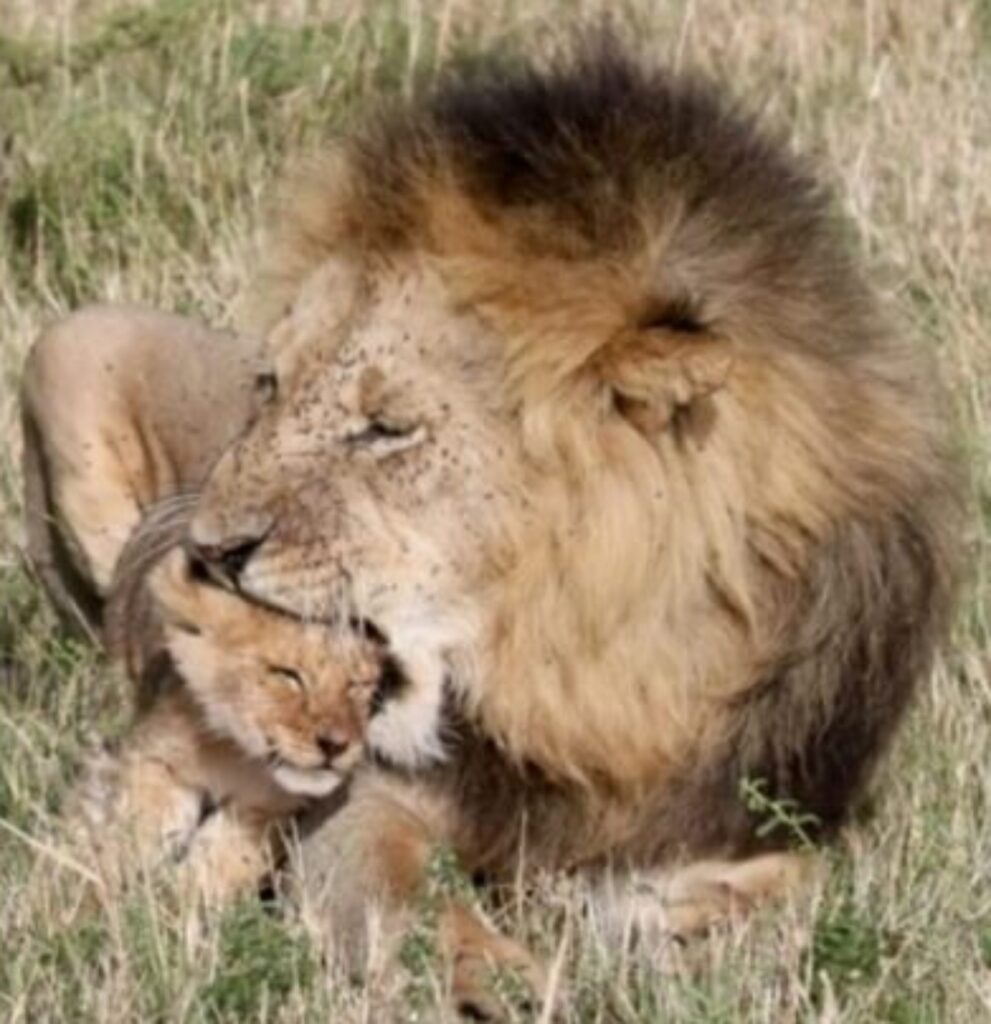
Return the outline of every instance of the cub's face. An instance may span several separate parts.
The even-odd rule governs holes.
[[[212,730],[237,744],[248,755],[265,763],[278,784],[289,793],[322,797],[336,788],[360,757],[381,669],[379,655],[373,644],[352,634],[337,634],[324,625],[307,624],[259,606],[193,576],[185,554],[178,549],[169,554],[150,576],[150,585],[162,612],[168,648],[184,681]]]

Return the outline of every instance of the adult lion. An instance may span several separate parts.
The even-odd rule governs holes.
[[[246,597],[303,618],[365,622],[387,640],[407,679],[370,728],[378,759],[357,777],[348,805],[317,826],[303,849],[309,887],[330,926],[352,947],[370,902],[398,915],[420,885],[430,846],[450,842],[469,870],[513,871],[521,847],[528,867],[603,867],[653,872],[705,861],[700,891],[750,894],[790,875],[782,835],[760,837],[739,793],[744,780],[761,780],[769,798],[792,798],[828,832],[843,820],[889,738],[946,625],[952,593],[952,481],[923,358],[887,326],[837,227],[827,194],[795,159],[702,85],[643,68],[606,47],[550,70],[496,71],[451,79],[423,102],[354,134],[292,191],[265,287],[273,378],[265,377],[267,401],[211,473],[190,530],[197,557]]]

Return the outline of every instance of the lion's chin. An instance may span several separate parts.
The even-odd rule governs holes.
[[[400,628],[391,630],[380,685],[381,698],[368,724],[366,743],[375,756],[391,764],[408,769],[418,769],[446,759],[444,728],[446,695],[449,689],[449,667],[442,653],[427,635],[408,635],[406,630]]]

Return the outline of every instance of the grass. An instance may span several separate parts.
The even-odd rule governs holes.
[[[0,759],[0,1019],[7,1021],[366,1021],[439,1019],[443,981],[418,931],[396,975],[372,991],[326,975],[310,938],[277,908],[247,903],[206,921],[191,921],[150,888],[81,921],[70,918],[73,884],[53,870],[44,846],[74,769],[89,742],[127,727],[127,688],[94,650],[61,634],[21,563],[16,381],[24,354],[43,323],[84,302],[129,300],[192,313],[214,323],[236,323],[268,188],[288,158],[316,147],[360,111],[430,80],[442,62],[483,45],[515,50],[550,46],[570,21],[606,8],[583,0],[312,1],[163,0],[142,4],[8,1],[0,25]],[[608,5],[614,19],[635,29],[663,59],[716,74],[817,161],[839,191],[866,261],[917,341],[938,351],[975,497],[967,536],[972,574],[951,649],[935,669],[879,778],[871,808],[832,851],[830,876],[800,905],[747,922],[649,963],[608,953],[584,907],[580,885],[552,878],[503,909],[505,927],[552,958],[561,951],[569,984],[569,1022],[713,1024],[732,1021],[968,1024],[991,1017],[991,177],[991,7],[986,0],[766,0],[623,0]]]

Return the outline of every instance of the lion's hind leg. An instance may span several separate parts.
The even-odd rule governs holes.
[[[131,347],[130,312],[93,308],[75,313],[47,329],[33,346],[25,367],[21,392],[25,434],[25,467],[29,553],[47,583],[65,569],[50,563],[59,545],[63,544],[74,569],[101,599],[109,586],[117,556],[140,518],[142,504],[153,499],[148,443],[134,427],[135,413],[131,406],[124,371]]]
[[[735,861],[712,859],[677,866],[613,876],[598,884],[593,903],[606,935],[613,941],[624,945],[633,940],[646,947],[699,934],[722,922],[737,920],[764,904],[793,898],[815,875],[819,865],[814,855],[800,852],[773,852]]]

